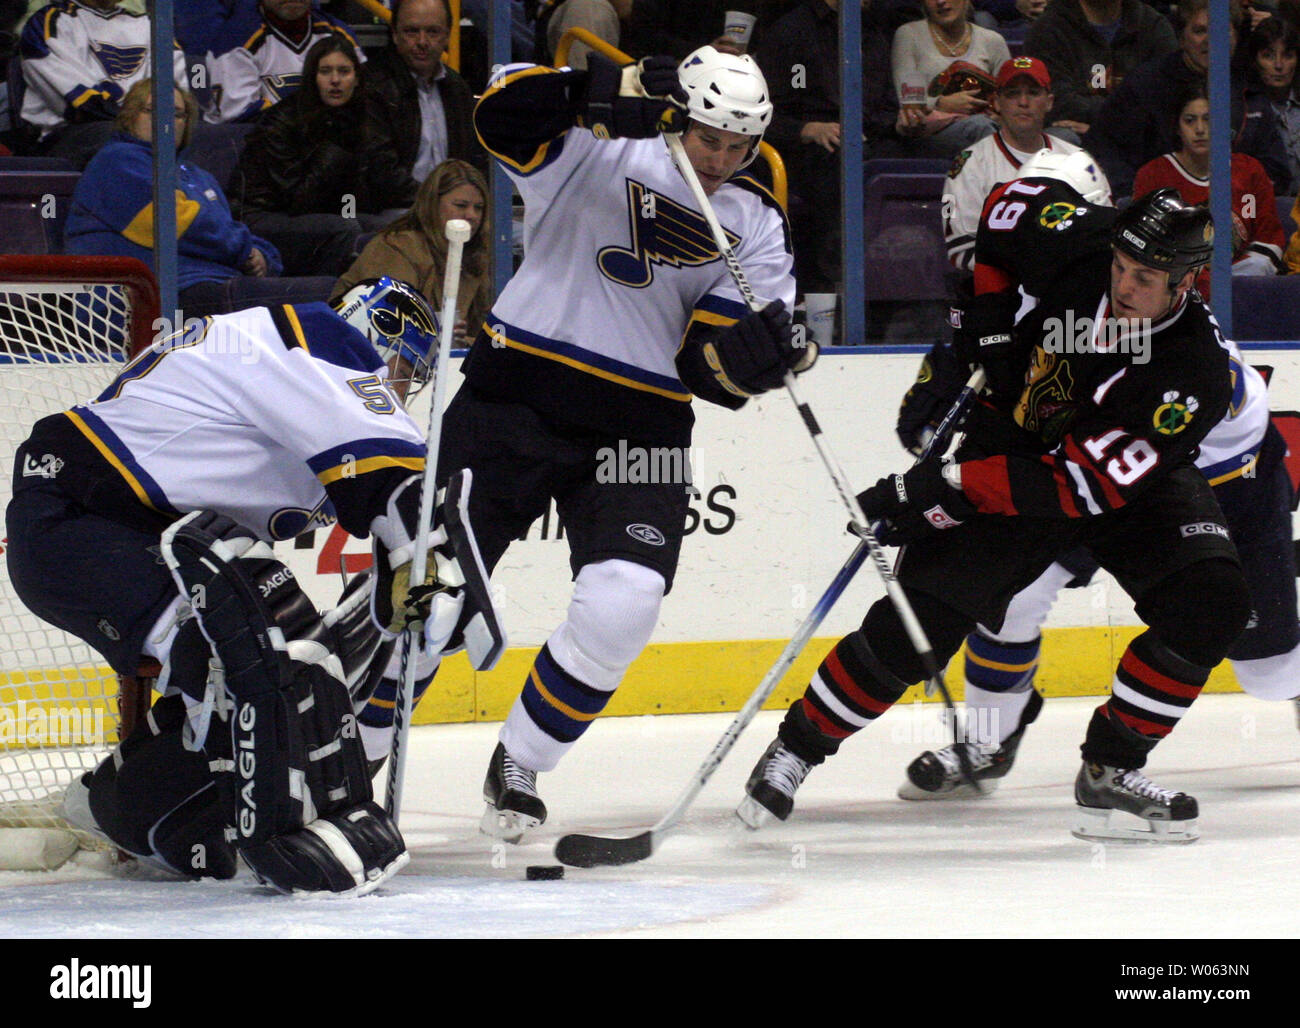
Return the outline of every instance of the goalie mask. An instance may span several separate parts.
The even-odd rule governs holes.
[[[742,167],[747,166],[757,155],[759,142],[772,117],[773,107],[763,75],[752,56],[723,53],[706,44],[688,55],[679,66],[679,80],[688,98],[688,114],[690,119],[708,126],[753,137],[750,150]]]
[[[1065,183],[1091,204],[1102,206],[1114,206],[1109,184],[1095,159],[1085,151],[1080,150],[1069,153],[1043,148],[1022,163],[1018,171],[1018,178],[1048,178]]]
[[[425,298],[412,285],[386,276],[358,283],[333,304],[338,315],[365,335],[380,357],[390,368],[389,382],[395,386],[406,385],[405,401],[409,401],[428,381],[432,373],[431,356],[437,350],[440,329],[439,318]],[[408,371],[403,375],[404,366],[400,363],[394,366],[391,359],[395,356],[401,357]]]

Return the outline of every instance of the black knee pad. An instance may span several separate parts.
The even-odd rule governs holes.
[[[1211,669],[1222,661],[1246,625],[1252,609],[1248,587],[1241,569],[1235,562],[1220,557],[1198,562],[1176,572],[1135,600],[1136,613],[1156,634],[1162,643],[1185,661]]]
[[[876,602],[869,610],[859,630],[868,642],[871,650],[888,671],[898,679],[913,684],[927,679],[927,672],[891,600],[886,597]],[[975,624],[971,618],[928,595],[909,591],[906,595],[935,655],[938,666],[942,669],[958,650]]]

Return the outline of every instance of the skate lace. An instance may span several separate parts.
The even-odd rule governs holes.
[[[769,760],[764,770],[764,779],[788,796],[793,796],[810,771],[812,766],[784,747],[779,747]]]
[[[970,759],[972,770],[977,771],[983,770],[992,765],[999,748],[985,748],[977,745],[963,744]],[[960,759],[955,745],[951,745],[936,752],[935,755],[943,767],[946,775],[951,778],[959,777],[961,773]]]
[[[1169,805],[1177,794],[1174,790],[1167,789],[1156,785],[1148,779],[1140,770],[1133,769],[1126,772],[1119,778],[1118,783],[1121,787],[1143,798],[1165,805]]]
[[[520,766],[506,753],[502,763],[502,770],[504,785],[507,790],[513,790],[537,797],[536,784],[537,772]]]

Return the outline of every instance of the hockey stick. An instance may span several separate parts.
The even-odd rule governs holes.
[[[786,371],[784,384],[850,516],[852,530],[866,542],[871,557],[888,596],[921,663],[928,682],[927,691],[937,689],[952,720],[955,735],[960,743],[961,730],[956,709],[931,645],[872,530],[864,522],[861,509],[842,469],[832,453],[809,405],[801,397],[794,372]],[[750,310],[758,313],[764,306],[755,295],[689,159],[679,135],[666,133],[665,139],[679,169],[699,206],[730,275]],[[958,745],[956,749],[963,778],[979,792],[973,769],[964,747]]]
[[[636,862],[650,857],[665,837],[675,829],[686,812],[774,690],[861,566],[869,552],[867,538],[862,538],[799,628],[701,765],[669,811],[650,829],[632,837],[610,838],[570,833],[557,840],[555,856],[561,863],[577,867],[612,866]],[[923,460],[947,443],[974,396],[984,387],[983,370],[974,373],[932,435],[918,460]]]
[[[409,582],[413,586],[424,581],[427,568],[427,552],[436,492],[436,476],[451,343],[456,319],[456,308],[463,249],[473,233],[471,225],[462,219],[451,219],[445,225],[448,247],[443,286],[443,301],[437,357],[432,369],[434,388],[430,406],[419,510]],[[402,639],[400,673],[394,701],[394,716],[385,804],[385,809],[395,823],[399,821],[417,664],[411,653],[419,644],[424,628],[422,620],[410,623]]]

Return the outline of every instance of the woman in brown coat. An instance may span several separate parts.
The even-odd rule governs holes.
[[[457,218],[468,221],[474,232],[465,247],[457,299],[457,320],[454,330],[455,346],[467,346],[480,327],[491,305],[490,274],[487,250],[490,228],[487,210],[488,186],[481,172],[465,161],[450,158],[436,167],[420,186],[412,209],[374,237],[334,286],[332,298],[340,297],[357,283],[386,275],[412,284],[427,298],[435,310],[441,311],[444,274],[447,254],[446,221]]]

